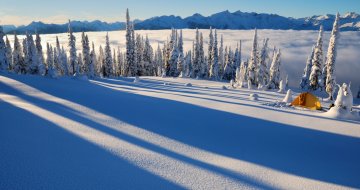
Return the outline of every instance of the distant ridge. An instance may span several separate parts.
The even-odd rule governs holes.
[[[297,18],[285,17],[274,14],[256,13],[249,13],[238,11],[232,13],[228,11],[224,11],[208,16],[203,16],[197,13],[189,17],[183,18],[174,15],[153,17],[142,21],[138,20],[135,20],[135,29],[155,30],[176,28],[179,29],[191,28],[208,29],[210,26],[219,29],[252,29],[256,28],[261,29],[280,29],[287,30],[291,29],[296,30],[317,30],[321,24],[324,26],[324,30],[329,31],[331,30],[335,15],[328,14],[326,15],[320,15],[302,18]],[[46,24],[42,22],[33,22],[28,25],[16,27],[12,25],[5,25],[4,29],[6,33],[14,33],[23,34],[27,32],[32,33],[36,31],[41,34],[63,33],[67,31],[67,23],[63,24]],[[89,22],[87,21],[73,21],[71,22],[74,32],[89,31],[112,31],[125,29],[125,22],[120,22],[108,23],[97,20]],[[360,15],[351,11],[341,16],[341,31],[360,31]]]

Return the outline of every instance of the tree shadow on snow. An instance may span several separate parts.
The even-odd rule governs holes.
[[[54,87],[48,86],[49,83],[39,83],[35,85],[20,78],[20,81],[49,94],[77,103],[122,121],[191,146],[218,154],[264,166],[280,171],[316,180],[352,187],[360,188],[360,182],[358,178],[360,174],[360,153],[358,149],[360,145],[360,139],[353,137],[313,130],[290,125],[267,121],[193,105],[176,101],[144,96],[126,92],[122,92],[86,82],[78,82],[85,87],[63,90],[67,88],[58,89],[59,84]],[[18,91],[12,92],[11,87],[7,86],[9,92],[39,106],[76,121],[84,123],[89,126],[154,151],[220,174],[225,175],[252,185],[257,183],[237,174],[209,165],[161,148],[144,141],[126,135],[95,122],[88,120],[69,108],[26,95]],[[61,86],[66,87],[68,81],[60,79]],[[264,184],[259,188],[269,188]],[[89,89],[86,93],[81,89]]]
[[[63,129],[57,125],[27,111],[0,100],[0,119],[3,123],[0,128],[0,177],[1,181],[0,185],[0,189],[12,189],[16,188],[25,189],[184,189],[175,184],[142,169],[119,157],[114,155],[100,147],[93,144]],[[24,98],[26,95],[14,94]],[[11,121],[11,124],[4,124],[6,121]],[[1,88],[5,86],[0,84]],[[47,105],[46,108],[52,108]]]

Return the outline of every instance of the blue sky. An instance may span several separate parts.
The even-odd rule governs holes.
[[[16,24],[14,25],[27,24],[34,20],[55,23],[64,23],[67,19],[78,20],[93,20],[97,19],[111,22],[124,20],[125,9],[129,7],[132,18],[145,19],[153,16],[166,15],[176,15],[184,17],[189,16],[196,12],[206,16],[225,10],[234,11],[240,10],[244,12],[275,13],[283,16],[296,17],[302,17],[329,13],[333,14],[339,12],[342,14],[346,12],[355,12],[360,13],[360,0],[260,0],[180,0],[1,0],[0,13],[0,24]]]

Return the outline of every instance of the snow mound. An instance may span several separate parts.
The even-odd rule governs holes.
[[[137,76],[136,76],[133,82],[136,83],[140,82],[141,81],[139,77]]]
[[[336,119],[342,119],[353,120],[360,121],[360,112],[358,111],[351,111],[349,112],[348,110],[335,106],[336,107],[329,108],[331,109],[327,112],[323,114],[323,116]]]
[[[254,93],[255,94],[250,94],[249,97],[249,99],[254,101],[258,100],[259,96],[258,94]]]
[[[295,108],[291,106],[291,105],[290,103],[275,101],[277,102],[272,103],[268,103],[264,104],[263,105],[272,107],[286,109],[290,109],[294,110]]]
[[[190,83],[186,83],[185,86],[188,87],[192,87],[192,84]]]
[[[291,90],[290,89],[288,90],[286,95],[282,101],[282,102],[287,103],[291,103],[293,101],[292,94]]]
[[[86,75],[80,74],[75,73],[72,78],[73,79],[84,81],[88,81],[88,77]]]

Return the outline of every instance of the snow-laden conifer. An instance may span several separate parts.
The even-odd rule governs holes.
[[[272,61],[271,68],[270,66],[270,71],[269,84],[267,85],[269,89],[278,89],[280,85],[281,76],[280,69],[281,64],[281,60],[280,56],[281,56],[280,50],[278,50],[274,55]]]
[[[314,56],[315,46],[314,47],[313,45],[311,54],[308,58],[306,62],[306,67],[305,65],[304,71],[300,84],[300,88],[303,89],[308,89],[310,84],[309,83],[309,77],[311,72],[312,64],[312,57]]]
[[[13,70],[15,73],[24,74],[26,73],[26,67],[24,59],[23,50],[21,46],[20,42],[16,34],[14,34],[14,46],[12,54],[12,59],[13,67],[12,65]]]
[[[5,34],[4,34],[2,26],[0,26],[0,71],[3,71],[8,70],[9,66],[9,64],[7,56],[7,50],[6,45],[4,41],[4,39],[3,39]]]
[[[326,85],[326,91],[329,95],[329,99],[332,100],[334,99],[333,96],[335,89],[336,82],[335,79],[335,65],[337,53],[337,43],[339,36],[340,15],[337,13],[335,21],[333,25],[333,27],[329,43],[329,45],[327,53],[327,57],[326,68],[327,72]]]
[[[258,49],[257,40],[257,31],[255,28],[254,34],[252,48],[251,52],[250,57],[248,68],[248,78],[249,84],[254,85],[252,86],[257,86],[257,74],[258,66],[257,51],[258,53],[257,47]]]
[[[77,74],[77,60],[76,43],[76,39],[74,35],[73,34],[72,27],[71,29],[71,24],[70,19],[68,25],[69,40],[68,44],[69,50],[69,63],[71,68],[71,72],[69,72],[73,75]]]
[[[314,55],[312,61],[312,66],[310,76],[309,78],[310,84],[309,88],[314,91],[315,90],[317,90],[323,87],[322,82],[322,76],[323,56],[323,26],[320,26],[320,28],[317,43],[315,48]]]

